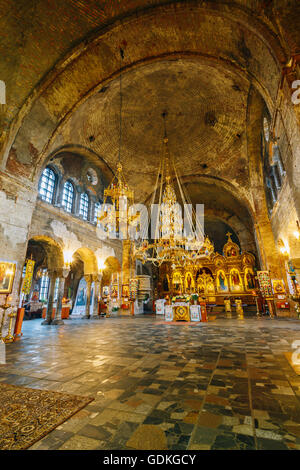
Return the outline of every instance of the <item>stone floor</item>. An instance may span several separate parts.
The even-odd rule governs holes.
[[[92,396],[96,399],[74,416],[34,445],[32,449],[268,449],[300,449],[300,379],[285,357],[285,353],[292,351],[292,342],[300,339],[300,322],[296,320],[270,319],[224,319],[193,325],[164,325],[154,317],[125,317],[97,320],[69,320],[62,326],[41,326],[41,320],[33,320],[24,323],[22,340],[7,346],[7,364],[0,366],[0,382]]]

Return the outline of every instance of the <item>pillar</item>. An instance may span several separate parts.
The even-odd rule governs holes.
[[[100,291],[102,276],[102,274],[98,274],[98,275],[93,276],[94,284],[94,295],[93,314],[93,318],[99,319],[100,318],[99,311],[98,306],[99,308],[99,298],[101,290]]]
[[[56,192],[55,190],[54,204],[59,207],[61,207],[62,206],[63,190],[65,182],[65,180],[59,173],[57,176]]]
[[[92,280],[92,275],[88,274],[89,275],[84,275],[87,285],[87,293],[86,308],[86,312],[84,318],[86,319],[90,319],[90,308],[91,292]]]
[[[79,192],[79,188],[76,187],[76,189],[74,193],[74,199],[73,206],[74,216],[75,214],[78,218],[79,217],[80,201],[81,192]]]
[[[64,295],[64,293],[65,277],[61,274],[59,278],[58,293],[57,302],[54,320],[53,320],[52,324],[55,325],[59,325],[64,324],[64,322],[61,317],[62,313],[62,299]]]
[[[50,282],[48,298],[48,303],[46,315],[46,319],[42,322],[42,325],[49,325],[52,323],[52,319],[53,305],[54,295],[56,279],[57,276],[55,271],[51,273],[50,274]]]
[[[131,272],[132,268],[131,262],[132,258],[131,257],[132,245],[131,240],[124,240],[123,242],[122,263],[122,284],[129,284],[129,280],[131,276]]]

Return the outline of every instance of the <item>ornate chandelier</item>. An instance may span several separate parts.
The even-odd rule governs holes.
[[[156,185],[152,198],[152,205],[158,198],[158,213],[155,225],[155,235],[152,242],[148,243],[148,233],[144,233],[142,237],[143,241],[139,245],[135,244],[134,256],[143,263],[150,262],[158,266],[168,261],[175,270],[176,266],[190,264],[194,263],[201,258],[208,256],[214,252],[214,245],[203,233],[196,230],[197,220],[195,212],[187,212],[187,216],[190,229],[191,235],[187,235],[183,229],[182,208],[189,204],[192,208],[189,197],[182,184],[175,166],[174,159],[170,157],[165,121],[166,113],[163,113],[165,133],[163,141],[164,145],[164,153],[159,167]],[[178,201],[175,189],[175,184],[181,200],[181,207]]]
[[[122,233],[124,226],[124,232],[127,232],[127,224],[132,224],[136,222],[139,217],[139,213],[131,217],[128,213],[128,208],[134,204],[134,193],[127,184],[124,177],[121,164],[119,161],[117,168],[117,172],[110,184],[104,191],[104,199],[98,219],[99,223],[103,224],[105,232],[113,232]],[[124,233],[124,238],[126,238],[126,233]],[[111,200],[111,204],[107,202]]]
[[[123,101],[122,90],[122,73],[120,72],[120,102],[119,125],[119,150],[117,171],[110,184],[104,191],[104,200],[101,206],[100,213],[96,221],[102,226],[105,232],[116,233],[120,234],[120,238],[127,238],[127,224],[133,225],[138,223],[139,213],[133,216],[129,216],[128,210],[130,206],[134,204],[134,194],[133,190],[129,188],[124,176],[121,161],[122,131],[122,105]],[[124,51],[120,47],[120,70],[122,69],[122,61],[124,57]]]

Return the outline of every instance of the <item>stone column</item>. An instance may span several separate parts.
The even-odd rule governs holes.
[[[56,178],[58,178],[56,187],[55,198],[55,204],[53,204],[59,207],[63,206],[62,205],[63,189],[64,189],[65,179],[60,175]]]
[[[94,284],[94,296],[93,313],[93,317],[94,319],[98,319],[100,318],[98,306],[99,306],[99,299],[101,282],[102,278],[102,274],[98,274],[98,275],[93,276]]]
[[[80,203],[81,191],[80,193],[79,188],[76,187],[74,194],[73,211],[75,216],[79,217],[79,213]]]
[[[132,265],[131,257],[132,245],[131,240],[124,240],[123,242],[122,263],[122,284],[129,284],[129,280],[131,275]]]
[[[95,206],[96,198],[94,196],[90,195],[89,196],[89,208],[88,221],[91,221],[89,222],[94,223],[95,210]]]
[[[54,295],[56,279],[57,276],[55,271],[50,274],[50,282],[48,298],[48,303],[46,315],[46,319],[42,322],[42,325],[50,325],[52,322],[53,303],[54,299]]]
[[[59,277],[58,293],[56,310],[54,319],[52,323],[54,325],[59,325],[64,324],[64,322],[61,317],[62,313],[62,301],[64,294],[64,292],[65,280],[69,273],[69,269],[63,269]]]
[[[92,275],[88,274],[89,275],[84,275],[87,285],[87,293],[86,308],[86,312],[83,318],[88,319],[90,319],[90,307],[91,293],[92,279]]]

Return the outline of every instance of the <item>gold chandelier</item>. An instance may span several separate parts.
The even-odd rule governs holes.
[[[104,191],[104,200],[101,209],[100,214],[97,219],[99,223],[103,224],[105,232],[115,232],[123,235],[122,238],[126,238],[127,224],[131,225],[138,222],[139,212],[133,216],[130,216],[128,212],[129,207],[134,204],[134,193],[127,184],[124,177],[121,164],[119,161],[117,168],[117,172],[110,184]],[[112,204],[108,204],[110,200]]]
[[[134,194],[133,190],[129,188],[124,176],[121,161],[122,131],[122,106],[123,102],[122,89],[122,75],[121,71],[122,67],[122,61],[124,57],[124,51],[120,47],[120,97],[119,130],[119,150],[117,171],[110,184],[104,191],[104,200],[101,206],[100,214],[97,218],[97,223],[101,224],[105,232],[118,233],[121,238],[127,238],[127,224],[137,225],[140,214],[138,213],[131,217],[128,212],[129,207],[134,204]]]
[[[143,241],[139,245],[135,244],[134,256],[143,263],[150,262],[158,266],[166,262],[170,263],[174,270],[176,266],[194,263],[201,258],[211,255],[214,251],[214,246],[207,236],[205,237],[203,232],[197,234],[196,228],[197,223],[195,211],[191,213],[187,212],[188,220],[192,235],[186,235],[183,231],[183,224],[181,208],[188,204],[192,207],[190,199],[182,184],[175,165],[174,158],[170,157],[165,119],[167,114],[163,113],[165,133],[163,141],[164,145],[164,149],[163,156],[158,171],[155,189],[152,198],[152,205],[158,198],[158,214],[155,226],[155,233],[154,240],[149,243],[147,239],[148,233],[142,234]],[[182,206],[178,204],[175,188],[172,180],[174,180],[177,187],[177,191],[180,196]]]

